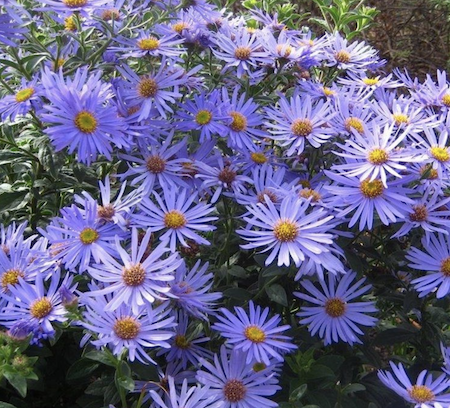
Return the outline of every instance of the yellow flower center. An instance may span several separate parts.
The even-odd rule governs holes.
[[[430,149],[430,153],[434,159],[435,158],[437,161],[441,162],[445,162],[449,161],[450,157],[447,148],[446,148],[435,146]]]
[[[293,135],[299,137],[306,137],[312,133],[313,129],[313,124],[311,120],[307,119],[295,119],[291,126],[291,130]]]
[[[256,325],[250,325],[245,328],[244,334],[246,338],[254,343],[260,343],[265,341],[266,337],[265,333],[264,332],[261,328]]]
[[[325,312],[331,317],[336,318],[341,316],[345,314],[346,309],[346,305],[341,299],[337,298],[329,298],[325,303]]]
[[[410,220],[414,222],[422,222],[428,219],[428,211],[425,205],[421,204],[419,205],[415,205],[413,206],[413,210],[414,212],[409,215]]]
[[[248,46],[244,46],[242,47],[237,47],[235,50],[235,57],[239,60],[243,60],[241,61],[247,60],[250,58],[251,52],[251,48],[247,47]]]
[[[335,91],[327,87],[324,87],[323,90],[324,95],[328,97],[331,96],[335,95],[336,93]]]
[[[15,98],[16,102],[23,102],[31,98],[32,96],[35,92],[34,88],[28,87],[30,88],[25,88],[21,90],[16,93]]]
[[[335,59],[340,63],[346,63],[350,62],[351,58],[351,56],[349,52],[345,50],[341,50],[336,53],[335,54]]]
[[[280,242],[290,242],[294,241],[297,237],[299,233],[299,229],[296,223],[289,220],[279,220],[274,226],[273,230],[275,238]]]
[[[5,292],[8,288],[8,285],[16,285],[19,281],[19,277],[24,277],[25,275],[23,272],[17,269],[10,269],[6,271],[2,274],[1,281],[1,285]]]
[[[212,114],[210,111],[206,110],[199,110],[196,115],[195,117],[195,121],[200,125],[205,125],[210,123],[212,118]]]
[[[146,274],[145,270],[140,263],[138,263],[123,269],[122,278],[125,285],[135,287],[142,285],[144,283]]]
[[[438,178],[438,172],[436,169],[432,168],[432,165],[430,164],[421,167],[420,172],[421,178],[424,178],[430,180],[434,180]]]
[[[88,4],[88,0],[63,0],[63,2],[67,7],[72,8],[82,7]]]
[[[312,198],[311,202],[318,202],[321,198],[321,194],[316,191],[315,190],[310,188],[308,188],[301,190],[299,194],[300,196],[301,197],[307,199]]]
[[[124,340],[131,340],[137,337],[139,333],[140,329],[140,323],[136,322],[135,318],[129,317],[124,317],[117,320],[113,327],[114,333],[120,338]]]
[[[164,224],[166,228],[174,229],[178,229],[183,227],[186,225],[187,221],[185,217],[180,211],[176,210],[172,210],[165,214],[164,219]]]
[[[450,107],[450,93],[446,93],[442,98],[441,100],[444,105],[448,107]]]
[[[345,127],[348,132],[352,132],[351,131],[352,128],[356,130],[358,133],[363,134],[364,132],[364,125],[362,121],[359,118],[355,117],[350,117],[346,119],[345,123]]]
[[[262,362],[255,362],[252,368],[254,372],[258,372],[262,371],[267,368],[266,364]]]
[[[231,168],[227,166],[222,170],[221,170],[218,176],[218,179],[222,182],[228,185],[232,183],[236,178],[236,172],[231,169],[229,169]]]
[[[56,72],[59,68],[63,66],[65,62],[65,59],[63,58],[59,58],[53,62],[53,70]]]
[[[184,335],[176,335],[174,341],[176,346],[181,349],[184,350],[188,349],[190,345],[190,343]]]
[[[242,114],[238,112],[234,111],[230,112],[230,114],[233,120],[230,125],[229,125],[232,130],[238,132],[245,130],[247,127],[247,118]]]
[[[162,173],[165,170],[166,164],[165,160],[158,155],[154,155],[156,156],[151,156],[147,158],[146,163],[146,167],[149,172],[156,174]]]
[[[102,218],[106,220],[111,220],[114,215],[115,215],[115,211],[114,207],[110,204],[109,204],[105,206],[99,206],[98,209],[97,214],[99,218]]]
[[[440,272],[446,276],[450,276],[450,257],[446,257],[448,258],[443,259],[441,263],[440,270]]]
[[[88,227],[83,229],[80,233],[79,237],[81,242],[86,245],[91,244],[96,241],[99,237],[99,233],[94,229]]]
[[[246,388],[242,381],[235,379],[231,379],[226,382],[223,389],[224,395],[226,400],[233,403],[241,401],[245,397],[247,389]]]
[[[138,43],[138,47],[143,50],[147,51],[151,51],[155,50],[159,48],[160,42],[156,37],[151,36],[151,37],[144,39],[139,40]]]
[[[158,91],[158,87],[157,83],[154,79],[148,78],[143,78],[138,85],[138,92],[141,97],[146,98],[154,97],[157,93]]]
[[[254,162],[258,164],[262,164],[266,163],[268,159],[267,158],[264,154],[265,153],[256,152],[252,152],[250,156],[253,161]]]
[[[37,319],[40,319],[45,317],[52,311],[53,307],[49,299],[45,297],[36,300],[31,304],[30,308],[30,312],[33,317]]]
[[[378,78],[364,78],[363,81],[366,85],[371,86],[378,84],[379,80]]]
[[[407,124],[409,123],[409,119],[408,115],[399,113],[395,114],[393,114],[393,118],[395,122],[396,125],[399,126],[402,124]]]
[[[74,15],[71,15],[64,19],[64,26],[65,30],[74,32],[77,30],[77,26],[75,20]]]
[[[368,157],[368,161],[373,164],[378,165],[379,165],[383,164],[387,162],[389,158],[389,154],[384,149],[376,148],[369,152]]]
[[[278,44],[276,47],[276,52],[282,57],[287,58],[292,53],[293,49],[291,46],[284,44]]]
[[[185,22],[179,22],[172,25],[172,29],[179,34],[181,34],[183,30],[188,28],[190,26]]]
[[[84,110],[80,112],[75,116],[74,122],[76,126],[81,132],[86,133],[90,133],[94,132],[97,128],[97,121],[94,116],[89,112]]]
[[[370,181],[367,179],[360,183],[360,190],[363,195],[367,198],[374,198],[378,197],[382,195],[384,190],[384,187],[381,181],[376,179],[377,180]]]
[[[435,398],[435,396],[431,389],[426,386],[422,385],[414,385],[412,388],[408,389],[408,393],[411,398],[415,401],[419,403],[425,403],[431,401]]]

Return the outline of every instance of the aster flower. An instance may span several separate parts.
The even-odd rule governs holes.
[[[421,164],[431,164],[433,169],[437,170],[439,178],[444,178],[448,179],[450,176],[450,151],[447,145],[448,137],[448,130],[444,128],[437,129],[429,128],[425,128],[423,132],[424,137],[421,146],[423,146],[424,158]]]
[[[111,97],[110,86],[100,81],[101,71],[86,80],[87,69],[81,69],[82,73],[77,73],[77,79],[65,81],[61,70],[58,75],[46,70],[42,79],[45,89],[45,94],[52,104],[43,106],[46,112],[41,115],[43,121],[53,125],[45,129],[57,152],[67,147],[69,155],[76,151],[79,161],[88,165],[97,158],[98,153],[104,155],[107,159],[112,160],[111,154],[114,147],[120,148],[129,146],[123,121],[117,114],[116,108],[108,103]],[[81,82],[85,79],[86,83]]]
[[[279,108],[267,108],[267,116],[275,123],[265,122],[268,128],[272,139],[279,140],[282,147],[287,147],[285,154],[290,156],[302,153],[305,149],[306,139],[313,147],[317,148],[324,143],[335,133],[333,129],[324,126],[332,117],[329,104],[323,100],[313,103],[309,95],[302,95],[296,94],[288,100],[283,96],[280,97],[279,104]]]
[[[14,121],[17,116],[24,115],[33,110],[38,110],[41,106],[41,97],[43,94],[42,86],[38,83],[39,79],[36,77],[30,81],[22,78],[20,89],[13,95],[8,95],[0,100],[0,115],[3,121],[7,120]]]
[[[329,251],[328,245],[332,243],[333,235],[328,233],[329,227],[328,222],[334,217],[327,214],[325,210],[315,207],[310,210],[309,201],[298,199],[294,194],[284,197],[278,210],[268,196],[264,196],[265,204],[255,204],[246,207],[249,215],[254,217],[244,216],[243,218],[248,224],[246,229],[236,232],[251,243],[240,246],[244,249],[251,249],[261,247],[266,247],[263,252],[271,251],[265,262],[266,266],[271,264],[277,256],[277,266],[290,266],[291,258],[297,267],[308,257],[316,258],[319,254]]]
[[[341,341],[351,344],[363,342],[357,336],[364,334],[358,326],[373,326],[378,322],[376,318],[365,314],[377,312],[374,302],[350,302],[358,297],[366,293],[371,289],[371,285],[361,286],[365,283],[365,279],[361,279],[353,283],[357,273],[348,272],[338,278],[332,274],[328,274],[328,282],[324,279],[319,282],[321,290],[317,288],[309,281],[304,280],[299,282],[307,293],[293,292],[298,297],[315,305],[313,306],[302,306],[298,315],[301,319],[299,323],[307,325],[311,335],[318,334],[324,341],[325,345]]]
[[[283,361],[284,357],[281,353],[289,352],[297,348],[292,342],[291,338],[280,333],[290,329],[290,325],[285,325],[279,326],[281,318],[278,314],[268,320],[269,309],[268,307],[262,310],[260,306],[255,306],[251,300],[249,303],[249,313],[248,315],[242,307],[234,307],[235,314],[224,308],[219,309],[222,315],[218,314],[216,316],[219,322],[212,325],[213,329],[219,331],[222,336],[227,338],[227,344],[232,345],[233,349],[246,351],[246,363],[262,362],[268,366],[270,365],[270,356],[279,361]]]
[[[200,132],[199,142],[202,143],[211,139],[215,136],[223,135],[226,131],[226,126],[219,121],[223,119],[220,108],[221,104],[220,94],[217,89],[208,94],[203,92],[199,95],[193,95],[193,99],[180,104],[174,118],[181,120],[176,125],[179,130],[186,131],[190,131],[195,130]]]
[[[169,104],[175,102],[175,98],[182,97],[178,87],[186,81],[183,77],[183,72],[179,70],[174,70],[168,64],[165,58],[163,58],[159,70],[155,73],[151,73],[140,76],[133,71],[126,64],[117,68],[127,82],[122,84],[123,90],[123,96],[126,103],[130,103],[130,106],[135,106],[139,107],[139,112],[138,121],[149,119],[152,108],[156,108],[160,115],[165,118],[168,112],[172,113],[173,111]]]
[[[259,106],[253,102],[253,98],[246,99],[246,93],[242,93],[239,97],[239,87],[235,87],[230,99],[227,88],[222,88],[222,97],[223,105],[222,110],[227,127],[227,143],[229,147],[236,148],[242,150],[254,150],[255,141],[266,137],[268,133],[256,128],[263,125],[263,116],[257,113]]]
[[[148,199],[144,198],[141,203],[140,208],[141,212],[133,216],[135,223],[146,228],[150,231],[154,232],[163,230],[165,231],[159,238],[161,242],[168,244],[171,251],[175,253],[177,241],[184,247],[189,246],[185,239],[189,239],[199,244],[210,245],[210,242],[198,234],[197,231],[202,232],[212,231],[217,228],[209,223],[218,219],[215,217],[207,216],[215,210],[210,204],[206,204],[201,202],[195,203],[197,196],[186,189],[166,188],[163,191],[163,197],[154,191],[154,196],[158,205]]]
[[[108,346],[114,355],[119,356],[127,349],[129,361],[137,360],[144,364],[156,364],[149,354],[147,349],[158,347],[169,348],[170,344],[166,341],[175,335],[172,329],[175,325],[173,317],[166,317],[171,310],[165,310],[166,304],[163,304],[152,310],[149,306],[141,306],[136,314],[129,307],[123,304],[114,310],[105,310],[106,305],[111,301],[110,297],[96,296],[98,297],[83,297],[82,301],[86,309],[83,315],[84,319],[79,324],[89,331],[82,339],[81,346],[89,340],[96,347]]]
[[[122,247],[120,237],[115,238],[115,247],[120,257],[120,261],[110,257],[106,258],[102,263],[89,268],[89,274],[95,279],[103,284],[101,289],[88,292],[87,296],[95,297],[99,295],[112,294],[113,296],[105,307],[106,311],[114,310],[123,304],[128,305],[135,314],[141,306],[151,304],[157,299],[167,299],[166,295],[169,291],[168,282],[174,279],[173,272],[181,263],[176,254],[163,258],[168,248],[162,244],[155,248],[148,254],[151,231],[148,230],[140,241],[137,229],[133,228],[131,239],[131,254]]]
[[[424,251],[414,247],[410,248],[407,253],[406,259],[411,262],[407,265],[414,269],[428,272],[425,276],[414,279],[411,283],[419,293],[419,297],[423,297],[436,290],[436,297],[441,298],[447,295],[450,291],[450,239],[448,234],[438,233],[437,235],[431,234],[428,242],[425,237],[422,240]]]
[[[327,204],[337,207],[346,207],[339,211],[339,216],[343,217],[348,214],[354,212],[348,224],[350,228],[359,221],[359,230],[361,231],[366,227],[371,229],[373,225],[375,213],[377,214],[381,222],[385,225],[396,222],[400,219],[404,219],[414,201],[407,197],[413,190],[403,187],[401,182],[387,180],[387,189],[379,178],[371,181],[368,178],[361,181],[355,179],[325,171],[326,175],[337,183],[336,184],[324,187],[335,197],[330,198]]]
[[[109,255],[116,254],[116,250],[113,245],[116,235],[123,236],[123,231],[113,224],[105,224],[102,220],[98,218],[98,208],[97,203],[86,199],[83,211],[74,205],[61,209],[61,213],[62,217],[55,217],[46,230],[38,229],[41,234],[46,237],[51,245],[49,249],[54,255],[56,259],[61,259],[67,269],[81,273],[85,271],[93,260],[98,263],[107,259]]]
[[[231,68],[235,66],[237,78],[241,78],[245,74],[252,76],[252,71],[262,66],[262,64],[272,64],[272,60],[265,51],[261,51],[262,46],[258,38],[255,34],[250,34],[246,28],[242,27],[235,30],[233,37],[220,32],[215,35],[212,39],[214,46],[212,50],[215,56],[220,60],[226,63],[222,70],[222,74]]]
[[[111,1],[109,0],[42,0],[40,1],[48,6],[41,8],[36,10],[43,11],[50,11],[59,13],[65,15],[65,16],[70,15],[76,12],[80,14],[82,17],[89,18],[91,14]]]
[[[450,403],[450,393],[443,394],[444,391],[448,389],[450,385],[450,381],[445,374],[442,374],[434,380],[432,374],[425,370],[420,373],[413,385],[401,362],[396,366],[392,361],[390,364],[393,374],[391,372],[379,370],[378,377],[385,386],[391,389],[409,403],[414,404],[414,408],[435,408],[441,403],[445,403],[447,407]]]
[[[267,408],[279,406],[278,404],[265,397],[273,395],[281,388],[273,381],[276,374],[271,367],[258,371],[252,371],[252,365],[247,364],[245,354],[240,350],[232,350],[230,356],[223,345],[220,350],[220,355],[214,355],[214,365],[203,360],[203,369],[197,372],[197,379],[201,384],[210,386],[210,395],[214,396],[214,401],[222,401],[221,408],[246,408],[250,406],[254,406],[260,408]]]
[[[182,368],[186,369],[189,363],[195,366],[199,364],[200,360],[204,358],[207,359],[212,358],[212,352],[198,344],[210,341],[210,337],[204,337],[203,333],[198,325],[195,329],[189,325],[189,318],[182,310],[176,314],[177,318],[177,325],[174,338],[171,341],[171,349],[163,349],[158,352],[157,355],[166,355],[165,357],[167,362],[179,362]]]
[[[60,283],[60,274],[58,270],[52,274],[48,288],[44,287],[44,274],[36,274],[34,283],[25,282],[20,276],[18,279],[18,285],[8,285],[8,294],[2,294],[2,296],[7,302],[6,306],[2,308],[0,315],[0,324],[8,327],[13,327],[16,321],[25,320],[32,324],[36,324],[42,332],[49,336],[53,336],[54,332],[52,322],[63,322],[67,320],[66,316],[66,311],[62,304],[59,289],[60,285],[68,287],[72,293],[76,287],[72,283],[72,278],[67,275],[61,284]]]
[[[208,293],[212,286],[214,277],[213,273],[207,273],[209,264],[207,263],[201,266],[201,260],[198,260],[191,269],[188,269],[184,260],[178,268],[177,268],[174,281],[170,282],[170,292],[174,297],[173,301],[176,306],[179,307],[189,314],[198,318],[206,319],[208,314],[212,314],[216,301],[222,297],[222,293],[216,292]]]
[[[165,401],[153,390],[150,390],[150,394],[156,407],[165,408],[219,408],[221,404],[220,400],[213,404],[211,403],[213,398],[209,393],[209,386],[193,386],[188,388],[188,384],[186,378],[183,382],[179,395],[178,394],[177,389],[173,377],[169,376],[168,379],[168,385],[169,393]]]

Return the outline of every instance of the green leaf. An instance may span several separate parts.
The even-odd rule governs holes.
[[[66,377],[67,381],[71,381],[87,377],[94,371],[99,367],[99,364],[87,359],[83,358],[75,362],[68,370]]]
[[[265,288],[267,294],[270,299],[275,302],[282,305],[287,307],[288,305],[286,292],[284,288],[280,285],[278,284],[274,284],[270,286]]]
[[[8,381],[19,393],[23,398],[26,397],[27,391],[27,386],[26,379],[21,375],[14,372],[8,371],[4,371],[4,376]]]
[[[227,273],[233,276],[243,278],[247,277],[247,271],[242,267],[237,265],[233,265],[231,268],[227,269]]]
[[[417,330],[412,325],[410,329],[402,328],[394,328],[386,330],[380,333],[376,336],[374,340],[374,344],[379,345],[390,345],[398,343],[406,342],[412,340],[417,334],[419,330]]]
[[[363,391],[367,389],[366,388],[364,385],[358,383],[354,383],[346,386],[342,390],[345,395],[351,394],[359,391]]]
[[[303,384],[300,386],[291,393],[289,400],[293,402],[294,401],[298,401],[303,397],[307,390],[307,384]]]
[[[336,355],[327,355],[320,358],[316,361],[317,364],[326,366],[333,370],[333,372],[337,372],[342,365],[346,359],[342,356]]]
[[[8,403],[4,402],[0,402],[0,408],[17,408],[17,407]]]
[[[19,191],[4,192],[0,194],[0,211],[6,211],[14,209],[15,210],[22,208],[26,206],[28,201],[25,198],[27,194],[27,190],[22,190]]]
[[[323,365],[317,364],[315,364],[306,374],[306,376],[309,380],[314,379],[331,378],[335,378],[335,373],[328,367]]]
[[[114,367],[116,366],[116,361],[114,356],[106,352],[102,351],[95,351],[95,350],[87,353],[82,357],[99,362],[109,366]]]
[[[127,363],[123,361],[119,362],[119,366],[116,371],[115,376],[115,382],[117,386],[117,388],[122,388],[126,390],[131,392],[134,391],[135,385],[133,378],[131,376],[131,370]]]
[[[229,288],[223,292],[224,296],[233,299],[246,301],[251,299],[251,294],[250,296],[249,292],[244,289],[238,288]]]

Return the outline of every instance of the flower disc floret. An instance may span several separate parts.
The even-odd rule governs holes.
[[[376,149],[371,150],[368,155],[368,161],[373,164],[378,165],[379,165],[383,164],[387,162],[389,158],[389,155],[387,151],[383,149],[378,148],[374,148]]]
[[[227,381],[223,388],[223,392],[225,397],[227,401],[234,403],[238,402],[244,399],[247,391],[245,386],[242,381],[236,379],[232,379]]]
[[[442,274],[446,276],[450,276],[450,257],[448,257],[442,260],[440,270]]]
[[[289,220],[279,220],[274,226],[273,232],[276,239],[280,242],[293,242],[297,237],[299,233],[299,229],[296,223]]]
[[[393,114],[393,118],[395,122],[396,125],[398,126],[402,124],[407,124],[409,123],[409,119],[408,115],[399,113],[395,114]]]
[[[252,51],[250,47],[244,46],[240,46],[242,47],[237,47],[235,50],[235,57],[239,60],[244,61],[249,59]]]
[[[428,216],[428,211],[425,205],[421,204],[418,205],[414,205],[413,207],[413,211],[414,212],[409,215],[410,220],[414,222],[422,222],[427,220]]]
[[[293,50],[294,49],[290,46],[285,44],[278,44],[276,47],[276,51],[278,55],[285,58],[289,57]]]
[[[126,267],[123,270],[122,278],[125,285],[133,287],[139,286],[143,284],[146,276],[146,272],[141,263],[137,263],[137,264]]]
[[[265,204],[265,196],[267,196],[272,203],[276,203],[278,200],[278,199],[277,195],[273,192],[267,189],[264,189],[264,190],[257,194],[257,202],[260,203]]]
[[[297,119],[292,123],[291,128],[292,134],[298,137],[306,137],[310,135],[313,130],[313,124],[311,120],[309,119]]]
[[[104,206],[99,206],[97,211],[98,217],[107,220],[111,220],[115,214],[116,212],[114,206],[110,204],[108,204]]]
[[[185,22],[179,22],[172,25],[172,29],[179,34],[181,34],[183,30],[189,28],[189,24]]]
[[[124,317],[117,320],[113,327],[114,332],[117,336],[123,340],[130,340],[135,339],[138,335],[140,331],[140,324],[134,318],[130,317]]]
[[[147,158],[146,163],[146,167],[148,171],[155,174],[158,174],[163,173],[166,167],[166,162],[163,158],[158,155],[154,155]]]
[[[37,319],[41,319],[49,315],[53,308],[51,301],[46,297],[42,297],[42,298],[36,300],[31,304],[30,309],[30,313],[33,317]]]
[[[184,335],[179,334],[175,336],[174,342],[177,347],[183,350],[187,350],[189,348],[190,344],[190,343]]]
[[[444,163],[444,162],[448,162],[450,160],[450,156],[448,152],[447,148],[437,146],[433,146],[430,150],[431,155],[438,161]]]
[[[375,198],[380,196],[383,194],[384,188],[383,183],[379,180],[374,180],[370,181],[368,179],[364,180],[360,183],[360,190],[363,195],[368,198]]]
[[[88,0],[63,0],[63,2],[67,7],[72,8],[76,8],[85,6],[88,4]]]
[[[257,152],[252,152],[250,155],[252,161],[258,164],[263,164],[267,162],[268,160],[268,158],[263,154],[265,153]]]
[[[150,78],[142,78],[138,85],[138,92],[140,96],[144,98],[148,98],[155,97],[158,91],[158,85],[156,81],[154,79]]]
[[[64,26],[65,30],[74,32],[77,31],[77,25],[74,16],[74,14],[71,15],[64,19]]]
[[[230,125],[229,125],[232,130],[238,132],[243,131],[247,129],[247,119],[242,113],[234,111],[230,112],[230,114],[233,120]]]
[[[93,243],[98,240],[99,236],[99,234],[95,229],[87,227],[88,228],[85,228],[80,232],[79,237],[80,240],[83,244],[88,245]]]
[[[312,202],[317,202],[321,200],[321,194],[313,189],[309,188],[304,188],[306,189],[302,189],[299,193],[300,197],[307,199],[311,199]]]
[[[181,228],[185,226],[187,222],[186,218],[180,211],[176,210],[172,210],[165,214],[164,219],[164,224],[166,228],[177,229]]]
[[[113,8],[112,9],[108,9],[103,11],[101,16],[102,20],[106,21],[110,21],[114,20],[115,21],[119,21],[120,19],[120,14],[118,10]]]
[[[445,106],[450,107],[450,93],[446,93],[441,99],[442,102]]]
[[[75,125],[81,132],[86,133],[92,133],[96,130],[98,125],[97,121],[95,117],[91,112],[85,111],[83,110],[76,115],[74,121]]]
[[[369,85],[367,86],[372,86],[378,84],[379,80],[378,78],[364,78],[363,80],[364,84]]]
[[[16,93],[15,98],[16,102],[22,102],[26,101],[32,97],[35,92],[34,88],[29,87],[27,88],[22,89]]]
[[[265,333],[259,326],[255,325],[249,325],[251,326],[246,327],[244,333],[244,334],[246,338],[254,343],[259,343],[264,342],[266,338],[266,334]]]
[[[351,59],[351,56],[349,52],[345,50],[341,50],[335,53],[335,59],[340,63],[349,63]]]
[[[8,289],[8,285],[16,285],[19,281],[19,277],[24,277],[25,275],[21,270],[17,269],[10,269],[6,271],[2,274],[1,281],[1,285],[4,290]]]
[[[329,298],[325,303],[325,311],[330,317],[335,318],[340,317],[344,315],[346,310],[346,303],[339,298]]]
[[[364,125],[361,119],[360,119],[356,117],[350,117],[345,120],[345,127],[348,132],[351,132],[351,129],[355,129],[360,134],[364,133]]]
[[[435,397],[434,393],[432,392],[430,388],[424,385],[413,385],[412,388],[408,389],[408,393],[411,398],[415,401],[419,403],[425,403],[429,401],[432,401]]]
[[[230,168],[231,167],[226,166],[220,172],[218,176],[218,179],[222,182],[228,185],[235,181],[237,175],[235,171]]]
[[[159,48],[160,42],[156,37],[150,36],[152,37],[142,39],[138,41],[138,47],[143,50],[147,51],[151,51],[155,50]]]
[[[195,121],[200,125],[206,125],[210,123],[212,119],[212,113],[208,110],[204,110],[199,110],[197,113],[195,117]]]

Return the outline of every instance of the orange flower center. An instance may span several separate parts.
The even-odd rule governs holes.
[[[325,312],[331,317],[336,318],[341,316],[345,314],[346,309],[346,305],[341,299],[337,298],[330,298],[332,299],[328,299],[325,303]]]

